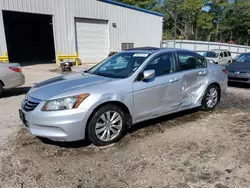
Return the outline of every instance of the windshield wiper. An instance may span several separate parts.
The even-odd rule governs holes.
[[[105,77],[109,77],[110,76],[105,74],[99,73],[92,73],[92,74]]]
[[[114,78],[125,78],[123,76],[115,75],[108,74],[104,74],[99,72],[100,73],[91,73],[93,74],[105,77]]]

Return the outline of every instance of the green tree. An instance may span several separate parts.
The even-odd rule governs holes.
[[[231,40],[237,40],[238,43],[241,44],[247,45],[249,36],[248,30],[250,27],[250,0],[238,0],[233,3],[229,5],[228,9],[225,12],[225,16],[221,24],[221,28],[220,32],[222,33],[224,39],[228,41]]]
[[[224,42],[227,42],[232,40],[236,40],[238,44],[247,44],[248,42],[249,35],[247,31],[249,29],[250,25],[250,0],[230,0],[232,1],[224,0],[211,0],[206,2],[206,6],[207,4],[210,8],[208,13],[213,16],[213,21],[214,29],[212,32],[214,35],[214,40],[220,40]]]
[[[197,40],[206,41],[210,41],[212,37],[213,33],[214,35],[213,17],[212,15],[204,11],[200,14],[198,15],[197,20]]]
[[[166,14],[165,19],[164,25],[164,29],[169,30],[172,34],[174,28],[174,38],[176,38],[178,34],[179,35],[184,36],[185,39],[195,39],[196,37],[198,25],[198,19],[202,13],[202,7],[204,7],[204,0],[164,0],[162,8],[164,13]]]
[[[183,24],[181,20],[181,12],[177,11],[179,4],[182,3],[183,0],[164,0],[162,6],[161,5],[161,10],[164,14],[164,23],[163,25],[164,35],[166,38],[167,39],[172,39],[174,38],[182,32],[183,28]]]

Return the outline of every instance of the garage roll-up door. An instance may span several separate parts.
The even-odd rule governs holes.
[[[77,18],[76,21],[76,41],[79,57],[82,63],[97,63],[101,61],[106,58],[107,58],[109,51],[109,42],[108,21],[103,20],[89,19],[81,18]]]

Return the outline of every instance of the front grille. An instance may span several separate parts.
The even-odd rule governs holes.
[[[41,101],[39,100],[28,96],[25,100],[24,103],[23,107],[25,111],[32,111],[38,106]]]
[[[229,80],[242,81],[248,81],[250,79],[246,78],[241,78],[233,77],[229,77]]]

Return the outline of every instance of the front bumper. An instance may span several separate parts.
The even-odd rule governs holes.
[[[87,123],[87,119],[86,117],[87,111],[81,109],[77,109],[60,111],[42,112],[41,109],[45,102],[43,100],[33,111],[27,112],[22,107],[21,112],[23,116],[22,120],[24,124],[23,123],[23,127],[29,131],[33,135],[50,139],[54,141],[63,141],[67,142],[81,140],[85,139],[85,128]]]
[[[250,84],[250,79],[242,78],[231,78],[229,77],[228,81],[231,82],[244,83]]]
[[[231,82],[246,83],[250,84],[250,73],[233,73],[229,72],[228,75],[228,81]]]

